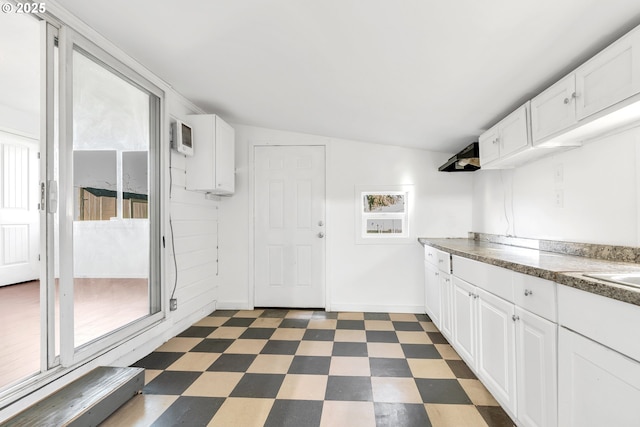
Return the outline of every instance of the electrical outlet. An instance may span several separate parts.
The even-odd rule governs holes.
[[[170,299],[170,311],[174,311],[177,310],[177,299],[173,298],[174,299]]]
[[[558,208],[563,208],[564,206],[564,193],[562,189],[556,189],[555,192],[555,206]]]
[[[564,180],[564,168],[562,163],[560,163],[555,165],[553,172],[553,177],[555,185],[556,184],[562,184]]]

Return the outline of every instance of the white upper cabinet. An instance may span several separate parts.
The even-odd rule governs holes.
[[[636,29],[623,37],[578,68],[575,73],[576,83],[576,113],[579,120],[589,116],[640,92],[640,30]]]
[[[482,169],[495,169],[513,167],[560,150],[580,146],[584,141],[636,122],[640,119],[640,27],[637,27],[530,101],[530,111],[519,109],[480,136],[480,156]],[[528,145],[523,143],[523,128],[529,119],[530,139]],[[509,129],[508,119],[513,120]]]
[[[233,128],[217,116],[212,114],[203,114],[201,115],[189,115],[189,122],[193,128],[194,150],[194,156],[186,158],[186,190],[199,191],[223,195],[233,194],[235,190],[235,132]]]
[[[543,139],[574,124],[577,120],[576,115],[575,99],[576,95],[575,82],[575,74],[571,74],[558,82],[531,100],[532,137],[534,145]]]
[[[514,154],[518,153],[531,147],[531,142],[529,128],[529,102],[527,102],[480,136],[479,143],[481,167],[487,169],[491,169],[516,166],[511,160]]]

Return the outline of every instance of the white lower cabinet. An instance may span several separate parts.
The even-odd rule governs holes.
[[[557,427],[557,328],[557,324],[551,322],[517,306],[515,306],[515,327],[517,395],[517,417],[523,427]]]
[[[439,329],[444,336],[450,341],[452,340],[452,321],[453,323],[452,314],[452,278],[451,274],[447,274],[440,272],[439,279],[440,277],[440,294],[441,298],[440,313],[440,319],[441,325]]]
[[[487,265],[485,270],[482,263],[470,263],[454,257],[451,291],[452,345],[458,353],[503,407],[516,421],[518,426],[535,427],[557,427],[557,324],[538,315],[555,318],[555,310],[547,310],[546,305],[556,305],[555,284],[536,278],[521,277],[521,273],[511,272],[506,275],[506,270]],[[523,292],[527,296],[523,300],[529,309],[536,310],[540,304],[543,309],[537,314],[515,304],[520,296],[508,291],[512,283],[516,293]],[[457,277],[459,265],[461,275],[468,279],[476,278],[478,286]],[[485,281],[488,288],[499,290],[501,297],[484,289]],[[548,304],[538,303],[534,296]],[[500,284],[495,281],[507,282]]]
[[[481,289],[477,289],[478,337],[477,366],[478,375],[484,380],[485,385],[501,404],[512,412],[516,414],[516,373],[515,369],[516,357],[514,305]]]
[[[452,295],[453,339],[452,344],[455,349],[472,370],[476,371],[476,348],[477,306],[476,301],[477,288],[464,281],[457,277],[453,276]]]
[[[441,323],[440,318],[440,312],[441,298],[440,291],[441,287],[440,282],[440,273],[437,267],[426,261],[424,262],[425,268],[425,311],[435,325],[439,328]]]
[[[632,427],[640,426],[640,363],[633,360],[609,348],[562,327],[559,334],[559,425],[563,427],[599,427],[603,426]]]

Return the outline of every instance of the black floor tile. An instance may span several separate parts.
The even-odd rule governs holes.
[[[239,310],[216,310],[209,315],[209,317],[232,317],[239,312],[237,311]]]
[[[143,394],[179,395],[181,395],[201,374],[201,372],[169,371],[164,371],[157,376],[143,388]]]
[[[390,358],[369,358],[371,376],[376,377],[412,377],[412,373],[406,359]]]
[[[316,311],[314,311],[312,315],[312,319],[337,319],[338,313],[336,312]]]
[[[285,377],[285,374],[245,374],[231,393],[230,397],[264,398],[274,398],[276,397]]]
[[[147,356],[141,359],[131,366],[144,368],[148,369],[161,370],[165,369],[168,367],[185,354],[181,352],[152,352]]]
[[[388,313],[364,313],[364,319],[367,320],[384,320],[389,321],[390,317]]]
[[[331,357],[315,356],[295,356],[289,368],[288,373],[291,374],[304,374],[327,375],[329,374],[330,365],[331,361]]]
[[[417,320],[421,322],[431,322],[431,319],[427,316],[429,315],[423,314],[415,314]]]
[[[194,347],[191,351],[194,352],[222,353],[236,340],[230,339],[205,339]]]
[[[287,400],[276,400],[273,405],[268,417],[264,425],[266,427],[318,427],[320,423],[323,405],[323,401]]]
[[[240,339],[268,339],[272,336],[276,329],[274,328],[249,328],[241,334]]]
[[[331,376],[328,377],[325,400],[354,401],[372,401],[372,389],[370,377]]]
[[[264,311],[260,316],[260,317],[267,318],[284,318],[290,310],[286,309],[276,309],[268,308],[264,310]]]
[[[366,331],[366,336],[367,342],[376,343],[398,343],[399,341],[397,335],[395,331]]]
[[[257,356],[252,354],[223,354],[206,370],[210,371],[227,372],[245,372],[253,362]]]
[[[222,326],[246,327],[250,326],[255,320],[255,318],[245,318],[233,317],[226,321]]]
[[[273,354],[290,355],[294,355],[299,345],[299,341],[269,340],[262,350],[260,354]]]
[[[284,319],[279,326],[281,328],[298,328],[303,329],[307,327],[309,322],[309,319]]]
[[[446,362],[457,378],[468,379],[478,379],[475,375],[464,361],[460,360],[446,360]]]
[[[393,321],[394,329],[397,331],[424,331],[424,330],[421,325],[418,321],[414,322],[406,321]]]
[[[364,320],[338,320],[336,329],[362,330],[365,330]]]
[[[440,359],[442,358],[440,354],[437,350],[435,346],[431,344],[401,344],[404,353],[406,358],[436,359]]]
[[[218,328],[214,327],[210,327],[192,326],[187,329],[178,335],[178,337],[190,337],[205,338],[210,334]]]
[[[424,403],[449,404],[472,404],[472,403],[467,395],[456,379],[426,379],[416,378],[415,381],[422,399]]]
[[[333,341],[335,336],[335,330],[313,329],[307,329],[304,334],[303,340],[320,341]]]
[[[341,356],[364,357],[368,357],[368,351],[366,343],[339,342],[334,342],[332,356]]]
[[[449,343],[446,339],[441,333],[437,332],[427,332],[427,334],[431,340],[433,344],[449,344]]]
[[[498,406],[477,406],[477,409],[489,427],[513,427],[514,423],[502,408]]]
[[[431,427],[431,423],[428,416],[424,405],[418,404],[392,403],[374,403],[374,407],[376,419],[376,427]]]
[[[154,427],[173,427],[179,425],[202,426],[206,426],[224,402],[225,398],[201,397],[195,397],[181,396],[151,425]]]

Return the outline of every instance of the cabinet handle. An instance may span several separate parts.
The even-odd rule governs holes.
[[[513,316],[512,314],[512,319],[514,322],[520,319],[519,316],[518,316],[514,314]]]
[[[438,260],[439,263],[443,263],[443,260],[441,259]]]
[[[569,98],[564,98],[564,104],[569,104],[570,100]]]
[[[430,257],[433,255],[430,253],[427,254],[429,258]]]
[[[524,294],[526,296],[532,295],[534,293],[530,290],[525,289]]]
[[[474,294],[474,299],[478,299],[479,297],[479,295],[478,294]]]
[[[471,293],[470,291],[468,294],[469,297],[472,297],[473,295],[472,291]]]
[[[579,95],[575,92],[573,92],[571,96],[572,99],[576,99],[578,96]]]
[[[445,278],[446,283],[447,282],[450,282],[450,279],[449,278]]]
[[[439,276],[439,272],[435,272],[435,276]]]

